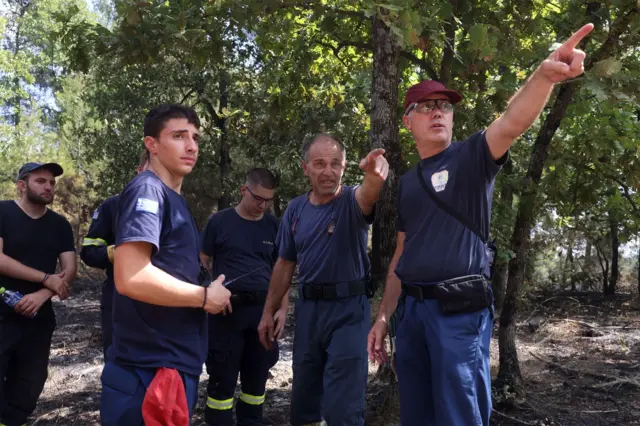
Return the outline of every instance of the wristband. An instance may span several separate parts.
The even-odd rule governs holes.
[[[45,275],[43,279],[41,280],[40,284],[44,284],[50,276],[50,274],[46,273],[45,274]]]
[[[203,303],[201,307],[203,310],[206,304],[207,297],[207,293],[208,287],[204,287],[204,294]]]

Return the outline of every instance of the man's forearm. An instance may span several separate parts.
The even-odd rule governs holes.
[[[47,288],[43,288],[43,289],[37,291],[36,293],[39,293],[45,295],[46,293],[47,297],[47,300],[51,299],[55,294],[55,293]]]
[[[203,305],[205,294],[205,288],[190,283],[184,282],[174,277],[149,263],[127,280],[119,274],[116,268],[115,281],[116,289],[122,294],[135,300],[155,305],[173,307],[191,307],[198,308]]]
[[[516,139],[529,128],[538,117],[547,103],[554,86],[552,82],[540,75],[536,70],[527,81],[516,93],[509,102],[507,109],[500,118],[503,122],[503,131],[512,139]]]
[[[377,321],[383,321],[388,323],[389,320],[397,308],[398,300],[401,293],[401,282],[394,271],[396,265],[390,265],[389,272],[385,286],[385,290],[383,296],[378,312]]]
[[[290,289],[287,289],[287,290],[281,300],[280,304],[278,308],[280,310],[288,310],[290,293]]]
[[[16,279],[18,279],[35,283],[40,283],[45,276],[45,273],[30,267],[26,266],[1,252],[0,255],[0,274]]]
[[[385,180],[378,176],[371,173],[365,173],[360,187],[361,194],[362,200],[371,206],[377,202],[380,196],[381,191],[384,184]]]
[[[265,304],[265,310],[273,315],[283,301],[283,298],[288,295],[291,284],[295,263],[279,259],[276,263],[273,270],[266,301]],[[284,303],[288,303],[288,300]]]

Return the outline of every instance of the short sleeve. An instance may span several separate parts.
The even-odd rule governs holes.
[[[402,217],[401,201],[402,187],[402,179],[399,183],[397,190],[396,203],[396,210],[397,214],[396,221],[396,231],[399,232],[405,232],[405,226]]]
[[[150,184],[146,183],[140,185],[130,186],[125,189],[120,196],[117,209],[116,242],[116,246],[129,242],[147,242],[154,246],[154,252],[158,251],[160,247],[160,241],[165,203],[164,193],[158,188]]]
[[[60,228],[60,239],[61,243],[60,250],[59,254],[69,252],[75,252],[75,245],[73,231],[71,225],[64,217],[60,217],[61,224]]]
[[[502,157],[497,160],[494,160],[491,154],[486,138],[486,132],[485,130],[476,133],[467,139],[466,143],[469,149],[469,152],[472,158],[471,164],[475,165],[479,173],[483,174],[487,181],[493,180],[509,158],[509,150]]]
[[[92,220],[86,238],[91,239],[97,239],[104,240],[105,246],[108,242],[108,238],[111,234],[111,230],[113,225],[112,220],[112,213],[109,208],[108,202],[103,202],[96,210],[93,215]]]
[[[276,244],[278,248],[278,256],[289,261],[297,262],[297,254],[295,246],[293,226],[294,226],[296,219],[293,217],[297,209],[289,205],[280,224],[276,240]]]
[[[355,220],[363,226],[367,226],[372,224],[374,222],[376,213],[376,204],[374,204],[372,211],[369,215],[364,215],[361,208],[357,201],[356,196],[356,191],[359,185],[351,188],[348,193],[349,199],[350,213]]]
[[[206,256],[213,257],[215,253],[215,245],[217,233],[218,224],[219,220],[218,221],[219,214],[212,214],[208,220],[201,234],[201,250]]]

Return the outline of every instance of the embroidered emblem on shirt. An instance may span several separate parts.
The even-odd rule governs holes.
[[[448,170],[444,170],[439,172],[435,173],[431,176],[431,181],[434,188],[436,192],[440,192],[444,190],[448,181]]]
[[[335,228],[335,224],[334,220],[331,220],[328,226],[328,234],[331,235],[334,233]]]
[[[157,201],[145,198],[138,198],[136,204],[136,211],[149,213],[153,214],[157,214],[158,210],[159,203]]]
[[[264,240],[263,243],[263,244],[272,245],[273,245],[273,242]]]
[[[97,220],[99,216],[99,210],[96,210],[93,214],[92,218],[93,220]]]

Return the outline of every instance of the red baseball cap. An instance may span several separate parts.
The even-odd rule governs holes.
[[[422,101],[429,95],[437,93],[443,94],[449,98],[452,103],[457,103],[461,101],[462,97],[458,92],[448,89],[440,82],[433,80],[425,80],[410,87],[406,92],[403,109],[405,110],[412,104]]]

